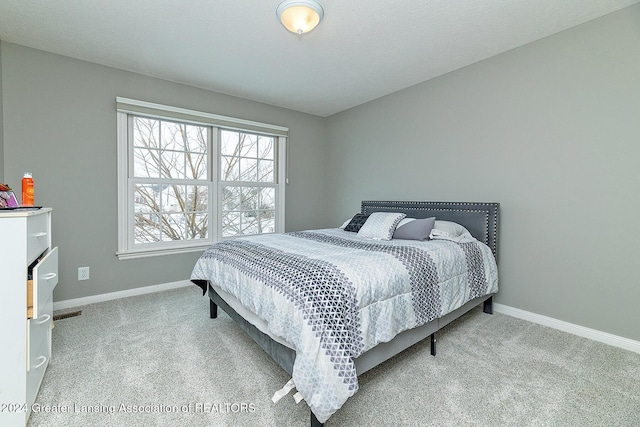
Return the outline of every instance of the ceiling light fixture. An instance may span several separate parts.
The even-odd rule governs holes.
[[[323,17],[324,11],[320,4],[313,0],[284,0],[277,8],[276,12],[279,20],[286,29],[296,34],[301,35],[311,31],[319,24]]]

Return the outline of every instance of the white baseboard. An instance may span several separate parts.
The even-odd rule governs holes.
[[[634,352],[640,353],[640,342],[578,325],[523,310],[493,302],[494,311],[507,315],[566,332],[617,347]]]
[[[170,290],[194,285],[190,280],[184,280],[182,281],[173,282],[126,290],[73,299],[56,302],[54,302],[53,307],[54,310],[59,310],[82,306],[90,304],[113,300],[123,298]]]

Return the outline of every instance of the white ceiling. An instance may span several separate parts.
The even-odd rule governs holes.
[[[281,0],[0,0],[0,40],[139,73],[321,116],[330,115],[424,81],[580,24],[636,3],[640,0],[319,0],[325,11],[324,19],[315,30],[300,39],[283,28],[277,20],[275,10]]]

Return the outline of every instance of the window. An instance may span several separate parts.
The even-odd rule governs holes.
[[[121,259],[162,254],[201,250],[216,241],[226,238],[284,231],[284,179],[286,128],[142,102],[118,98],[119,227],[119,242],[118,255]]]
[[[275,178],[275,137],[222,129],[220,133],[221,146],[220,151],[220,179],[222,183],[222,236],[226,237],[249,234],[273,233],[276,229],[275,220],[276,213],[275,204],[276,195]]]

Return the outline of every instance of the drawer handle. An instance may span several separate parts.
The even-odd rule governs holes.
[[[40,232],[32,234],[32,236],[37,238],[47,236],[48,233],[46,232]]]
[[[55,273],[49,273],[41,277],[43,278],[41,279],[48,280],[55,278],[58,275]]]
[[[36,322],[36,324],[40,325],[45,323],[49,321],[51,318],[52,317],[48,314],[44,314],[42,320]]]
[[[35,361],[38,362],[33,368],[33,369],[37,369],[44,365],[47,361],[47,357],[45,356],[40,356],[36,358]]]

